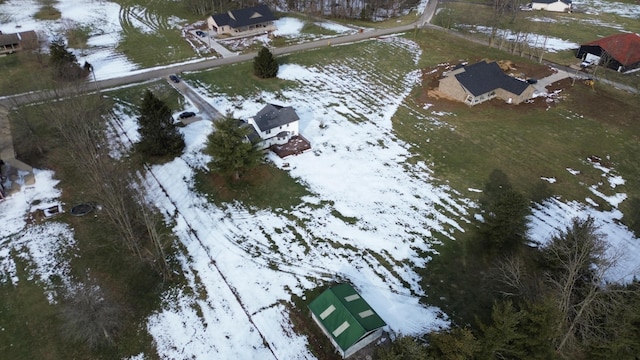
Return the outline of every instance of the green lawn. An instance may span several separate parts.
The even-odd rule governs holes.
[[[616,188],[615,192],[625,192],[632,196],[640,196],[640,164],[635,161],[635,155],[640,149],[637,139],[640,134],[640,103],[638,97],[601,85],[596,85],[595,91],[578,81],[574,87],[570,86],[561,93],[564,98],[556,106],[527,109],[527,105],[508,107],[490,103],[472,107],[442,100],[422,99],[421,89],[416,89],[393,119],[398,136],[413,144],[413,151],[429,163],[433,163],[437,178],[445,179],[457,189],[464,192],[468,187],[479,188],[493,168],[500,168],[512,178],[512,182],[524,191],[529,191],[540,182],[540,177],[554,177],[559,181],[549,185],[553,192],[567,199],[583,200],[586,195],[595,198],[584,185],[600,182],[602,172],[585,163],[587,156],[610,157],[609,163],[626,181],[625,186]],[[428,33],[419,38],[424,49],[423,60],[426,66],[448,61],[455,63],[458,59],[474,60],[480,57],[512,59],[516,63],[526,60],[476,45],[452,39],[442,34]],[[427,120],[431,111],[447,111],[453,113],[437,122]],[[582,171],[580,176],[570,175],[566,167]],[[423,101],[435,103],[432,108],[425,110],[421,107]]]
[[[510,30],[516,33],[520,32],[539,35],[542,42],[545,36],[556,38],[575,43],[575,48],[544,53],[544,59],[564,65],[578,64],[579,60],[575,56],[575,51],[580,44],[622,32],[640,32],[640,24],[637,20],[608,13],[589,14],[576,12],[572,13],[558,13],[543,11],[536,11],[507,14],[497,21],[497,28]],[[453,29],[485,41],[489,40],[489,34],[476,31],[470,25],[491,28],[495,22],[492,7],[485,4],[466,2],[449,2],[440,5],[437,13],[432,22],[437,25]],[[605,70],[599,74],[606,78],[620,82],[640,89],[640,73],[626,74],[618,74],[610,70]],[[495,46],[507,49],[514,44],[496,39]]]
[[[197,190],[206,195],[210,202],[221,205],[238,201],[249,206],[264,209],[291,209],[302,203],[302,197],[309,195],[308,190],[294,179],[289,176],[288,172],[279,169],[267,163],[243,173],[241,179],[236,181],[208,172],[200,171],[196,173],[195,181]]]
[[[0,79],[0,96],[27,92],[37,89],[46,89],[52,87],[52,78],[47,68],[48,62],[48,55],[22,52],[0,57],[0,66],[3,70],[3,75]]]

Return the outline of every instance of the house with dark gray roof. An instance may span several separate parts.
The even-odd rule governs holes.
[[[216,33],[217,35],[238,36],[243,36],[275,31],[276,29],[275,22],[275,18],[268,6],[262,4],[254,7],[232,10],[225,13],[214,14],[207,19],[208,27],[211,33]]]
[[[496,62],[488,62],[482,61],[471,65],[461,66],[449,72],[440,80],[438,89],[441,93],[450,98],[455,100],[460,101],[472,106],[495,98],[501,99],[511,104],[518,104],[532,97],[535,90],[533,86],[524,81],[517,79],[506,74]]]
[[[261,148],[266,149],[274,145],[279,145],[287,143],[293,137],[299,135],[299,117],[293,108],[289,106],[283,106],[272,104],[268,104],[256,114],[256,115],[248,120],[248,123],[254,127],[255,131],[261,140],[259,143]]]
[[[532,10],[541,10],[559,12],[567,12],[571,11],[572,5],[572,0],[533,0],[531,4]]]

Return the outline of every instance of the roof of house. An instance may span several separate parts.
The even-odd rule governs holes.
[[[505,74],[496,62],[489,62],[482,61],[471,65],[464,66],[465,71],[455,75],[456,79],[474,96],[478,96],[500,88],[517,95],[522,94],[529,85],[524,81],[522,81]]]
[[[18,44],[22,42],[29,41],[37,40],[37,36],[36,31],[30,30],[26,31],[17,33],[4,34],[0,33],[0,46],[12,45],[13,44]]]
[[[17,44],[21,41],[16,33],[11,33],[13,34],[0,34],[0,46],[3,46]]]
[[[298,121],[299,117],[293,108],[289,106],[286,107],[272,104],[267,104],[264,108],[259,111],[253,118],[260,131],[264,132],[292,122]]]
[[[344,351],[356,343],[364,336],[371,331],[384,327],[386,324],[364,299],[359,295],[351,285],[347,284],[340,284],[326,290],[309,304],[309,308],[324,327],[331,335],[337,345]]]
[[[238,119],[238,126],[241,127],[247,128],[247,135],[246,135],[249,141],[253,144],[260,142],[262,140],[258,133],[256,131],[254,127],[244,120]]]
[[[38,40],[38,36],[36,32],[34,30],[31,30],[27,31],[19,32],[18,35],[19,36],[21,41],[24,42],[32,41],[36,41]]]
[[[532,3],[536,3],[551,4],[559,1],[564,3],[568,5],[572,4],[572,1],[570,0],[532,0]]]
[[[239,28],[271,21],[275,21],[275,18],[267,5],[262,4],[257,6],[229,11],[225,13],[211,15],[218,26],[223,26],[227,25],[233,28]]]
[[[585,46],[599,46],[618,62],[624,66],[628,66],[640,62],[640,35],[633,33],[623,33],[605,37],[582,45]]]

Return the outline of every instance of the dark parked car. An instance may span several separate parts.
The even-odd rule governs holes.
[[[175,75],[170,75],[169,78],[172,82],[177,83],[181,82],[180,81],[180,79]]]
[[[206,35],[203,31],[199,30],[198,29],[195,33],[196,35],[201,37],[205,37]]]
[[[195,116],[195,113],[193,112],[184,112],[180,114],[179,117],[181,119],[189,118]]]
[[[525,81],[529,84],[535,84],[539,81],[538,80],[534,78],[530,78]]]

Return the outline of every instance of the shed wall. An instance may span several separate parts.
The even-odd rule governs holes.
[[[382,336],[383,330],[380,328],[370,333],[364,337],[359,341],[349,348],[344,351],[343,358],[347,358],[354,354],[358,351],[370,344]]]

